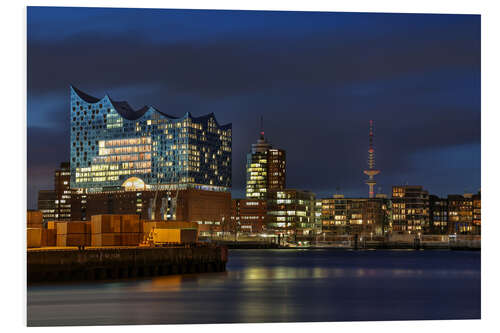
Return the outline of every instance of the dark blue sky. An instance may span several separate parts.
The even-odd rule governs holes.
[[[180,116],[189,111],[196,116],[214,112],[220,123],[233,122],[233,196],[243,197],[245,182],[245,155],[258,135],[260,114],[264,116],[266,135],[272,144],[287,151],[287,187],[313,190],[320,197],[330,196],[338,189],[347,196],[367,196],[363,172],[366,166],[368,142],[368,120],[375,120],[377,166],[382,172],[376,178],[382,193],[389,194],[392,184],[421,184],[433,194],[476,192],[480,187],[480,15],[385,14],[237,11],[28,7],[28,207],[36,207],[37,190],[53,188],[53,170],[62,162],[69,160],[69,85],[74,84],[80,89],[99,98],[108,92],[115,100],[127,100],[135,108],[151,105],[167,113]]]

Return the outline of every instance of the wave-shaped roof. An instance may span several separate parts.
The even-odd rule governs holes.
[[[70,87],[81,99],[90,104],[94,104],[107,98],[113,106],[116,111],[124,118],[131,120],[136,120],[142,117],[147,111],[151,109],[170,119],[179,119],[190,118],[194,120],[204,120],[207,118],[213,118],[218,126],[222,129],[228,129],[232,127],[232,124],[230,123],[224,125],[220,125],[217,120],[213,112],[202,116],[197,117],[193,117],[190,112],[186,112],[185,116],[179,117],[172,116],[162,112],[153,107],[149,106],[144,106],[138,110],[134,110],[127,101],[115,101],[110,98],[107,93],[104,97],[100,99],[92,96],[86,93],[71,85]]]
[[[94,97],[87,94],[75,87],[76,86],[71,85],[71,89],[83,100],[89,103],[95,103],[99,101],[99,99]]]

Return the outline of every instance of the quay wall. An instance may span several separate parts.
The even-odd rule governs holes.
[[[112,279],[147,276],[192,273],[215,272],[225,271],[227,259],[227,248],[223,246],[216,247],[193,247],[189,248],[177,247],[160,248],[152,247],[115,247],[85,248],[85,250],[79,250],[75,248],[27,249],[27,269],[28,283],[35,282]]]

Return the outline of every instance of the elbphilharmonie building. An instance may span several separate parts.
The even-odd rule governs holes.
[[[70,159],[71,177],[71,188],[80,189],[89,193],[94,192],[118,190],[177,189],[194,188],[218,191],[228,191],[231,186],[231,172],[232,124],[220,125],[212,113],[197,118],[188,113],[181,117],[174,117],[149,106],[134,111],[127,102],[113,100],[107,95],[100,99],[90,96],[71,85],[71,155]]]

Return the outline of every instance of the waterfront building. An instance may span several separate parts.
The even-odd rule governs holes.
[[[342,195],[337,194],[330,198],[322,199],[321,217],[322,223],[322,229],[325,236],[346,235],[355,235],[353,234],[372,236],[380,236],[386,234],[389,230],[390,226],[391,202],[384,196],[378,195],[374,198],[346,198]]]
[[[423,233],[429,226],[430,221],[429,216],[429,196],[427,191],[421,186],[415,186],[405,185],[403,186],[393,186],[392,191],[392,232],[401,233],[409,233],[414,234]]]
[[[322,232],[322,218],[321,220],[322,214],[322,199],[317,198],[315,201],[315,213],[314,211],[315,217],[315,230],[317,234],[321,234]]]
[[[134,111],[127,102],[116,102],[107,95],[100,99],[91,96],[71,86],[71,155],[69,184],[71,188],[71,211],[72,219],[85,220],[96,214],[138,214],[142,219],[159,220],[180,220],[200,223],[200,235],[219,233],[222,225],[231,219],[231,199],[230,195],[232,162],[232,124],[220,125],[212,113],[197,118],[188,113],[181,117],[175,117],[148,106]]]
[[[67,221],[71,220],[71,193],[72,191],[70,187],[70,164],[67,162],[63,162],[60,164],[60,168],[55,171],[55,180],[54,184],[56,196],[55,205],[55,220],[62,221]]]
[[[71,86],[71,182],[71,188],[81,190],[87,193],[114,190],[120,190],[125,187],[135,187],[139,190],[176,189],[194,188],[217,191],[228,191],[231,186],[231,167],[232,128],[231,124],[219,125],[213,113],[199,117],[192,116],[189,112],[181,117],[174,117],[151,107],[146,106],[138,110],[133,110],[128,103],[115,101],[107,95],[100,99],[91,96]]]
[[[129,191],[113,191],[90,193],[86,194],[86,215],[90,216],[102,214],[136,214],[143,220],[174,220],[198,223],[199,236],[208,236],[221,235],[222,225],[231,219],[231,197],[230,192],[218,191],[212,191],[190,188],[177,191],[163,190],[153,191],[149,190]]]
[[[448,215],[448,200],[445,198],[440,198],[434,195],[429,195],[429,211],[430,225],[428,230],[424,230],[425,233],[432,234],[449,234]]]
[[[362,235],[379,236],[385,236],[390,231],[392,219],[392,203],[384,194],[377,194],[374,198],[370,198],[364,202],[363,217],[362,215],[363,223],[363,227],[361,233]]]
[[[286,155],[285,151],[281,149],[271,148],[268,152],[267,174],[268,178],[268,185],[267,187],[268,191],[275,190],[281,190],[285,188],[286,184],[286,176],[285,172],[286,170],[285,166],[286,160]]]
[[[350,198],[347,200],[347,214],[348,220],[347,220],[349,227],[349,233],[352,235],[361,235],[364,229],[363,224],[363,216],[365,205],[367,198]]]
[[[53,190],[41,190],[38,192],[37,209],[42,212],[43,220],[44,223],[55,220],[55,215],[56,207],[55,203],[56,199],[56,192]]]
[[[479,215],[480,213],[480,197],[475,197],[476,201],[476,214],[474,214],[474,194],[465,194],[463,195],[448,195],[448,207],[449,229],[449,233],[464,234],[480,234],[480,214],[478,222],[477,218],[477,208],[479,204]],[[474,215],[476,215],[476,223],[474,223]]]
[[[264,226],[267,210],[266,201],[261,199],[232,199],[231,219],[232,221],[231,226],[233,226],[231,232],[237,232],[243,234],[249,234],[254,235],[262,233],[264,230]]]
[[[285,151],[281,149],[273,148],[271,144],[266,141],[262,128],[257,143],[252,144],[251,151],[247,154],[246,173],[246,197],[256,199],[266,199],[268,192],[274,190],[283,190],[286,185],[286,155]]]
[[[90,221],[92,216],[87,214],[87,193],[80,189],[76,190],[72,189],[71,194],[71,220],[78,221]]]
[[[290,189],[284,189],[282,190],[272,190],[268,192],[267,199],[267,211],[266,226],[267,232],[284,237],[293,237],[295,240],[298,237],[314,237],[317,233],[315,219],[315,203],[316,201],[315,194],[309,191]]]
[[[330,198],[326,198],[322,199],[321,215],[322,225],[322,230],[324,234],[331,235],[344,235],[349,233],[348,223],[347,202],[346,198],[342,195],[337,194]]]
[[[51,220],[60,221],[68,221],[72,219],[72,195],[74,191],[70,187],[70,164],[67,162],[61,162],[59,168],[54,171],[54,190],[41,190],[38,194],[38,209],[42,211],[44,223]]]
[[[477,235],[481,233],[481,192],[479,191],[478,193],[473,195],[472,197],[473,203],[473,221],[474,231]]]

